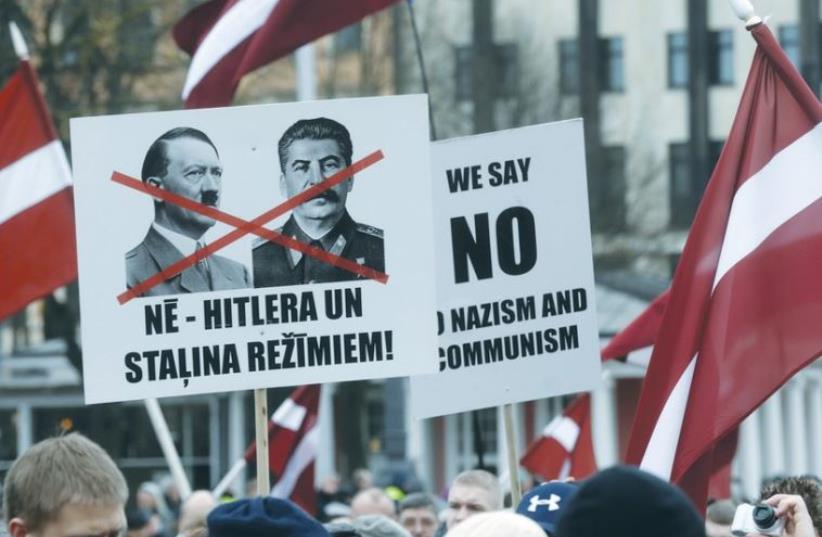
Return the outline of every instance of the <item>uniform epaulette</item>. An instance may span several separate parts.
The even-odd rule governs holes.
[[[125,254],[125,258],[128,259],[135,257],[137,255],[137,251],[139,247],[139,246],[132,249]]]
[[[383,230],[379,228],[365,224],[357,222],[356,225],[356,230],[359,232],[378,238],[383,239]]]
[[[260,246],[268,242],[270,242],[266,239],[261,237],[258,237],[253,240],[252,245],[252,249],[255,249]],[[276,229],[277,234],[278,233],[282,233],[282,227]]]

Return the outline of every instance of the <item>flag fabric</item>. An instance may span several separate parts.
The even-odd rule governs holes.
[[[670,288],[655,298],[642,313],[627,326],[614,336],[601,351],[601,357],[603,361],[625,357],[630,362],[630,354],[637,350],[652,346],[655,342],[670,295]],[[647,367],[647,363],[642,365]]]
[[[239,83],[244,75],[289,53],[323,35],[338,30],[390,5],[398,0],[348,0],[344,1],[304,0],[210,0],[198,6],[185,15],[175,26],[172,33],[177,45],[192,56],[182,95],[188,108],[229,105]]]
[[[271,496],[290,499],[310,514],[316,514],[316,493],[314,485],[314,465],[317,453],[319,439],[318,416],[320,385],[308,385],[299,387],[281,404],[273,414],[269,423],[268,437],[269,457],[269,470],[275,475],[276,481],[271,491]],[[250,464],[256,462],[256,444],[252,442],[245,454],[245,461]]]
[[[628,461],[682,486],[700,509],[705,507],[708,478],[715,469],[726,462],[733,430],[790,377],[822,353],[822,281],[817,273],[822,261],[822,105],[784,54],[768,28],[761,23],[750,30],[758,45],[734,123],[698,210],[672,283],[671,293],[643,387],[629,443]]]
[[[593,449],[591,428],[592,422],[590,406],[591,398],[589,394],[581,394],[569,404],[561,416],[557,417],[546,426],[541,436],[533,441],[520,461],[521,465],[529,471],[546,479],[583,478],[598,470]],[[633,352],[650,346],[654,343],[669,295],[669,290],[661,294],[635,319],[615,336],[601,351],[602,361],[627,357]]]
[[[582,394],[572,401],[562,414],[558,416],[547,425],[539,438],[533,442],[520,461],[521,465],[530,472],[548,480],[572,477],[579,479],[586,477],[597,470],[592,441],[590,411],[590,394]]]
[[[39,90],[36,75],[28,61],[23,61],[0,92],[0,252],[4,252],[0,259],[0,320],[16,312],[31,302],[76,279],[77,273],[71,174],[64,150]]]

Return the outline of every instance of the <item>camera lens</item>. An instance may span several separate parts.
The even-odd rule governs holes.
[[[762,528],[769,528],[776,522],[777,518],[774,509],[768,505],[756,505],[753,510],[753,520],[757,527]]]

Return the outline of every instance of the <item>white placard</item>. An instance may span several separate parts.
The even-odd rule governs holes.
[[[82,328],[85,398],[90,403],[429,373],[436,370],[435,297],[431,184],[426,96],[403,96],[83,118],[71,122]],[[350,185],[346,181],[306,198],[303,203],[260,226],[244,225],[308,188],[332,179],[346,164],[345,141],[338,126],[349,133],[353,147],[350,162],[367,161]],[[153,185],[208,206],[218,204],[221,215],[202,216],[163,199],[154,202],[151,195],[111,180],[116,171],[132,183]],[[205,247],[206,263],[188,263],[183,270],[147,290],[138,284]],[[148,158],[150,146],[164,134],[182,127],[195,129],[207,136],[177,130]],[[281,171],[278,144],[285,137],[285,171]],[[276,241],[299,241],[301,252]],[[225,245],[222,238],[233,233],[238,239]],[[332,263],[349,263],[345,269]]]
[[[599,381],[600,367],[586,182],[582,120],[575,120],[432,143],[432,157],[435,209],[439,337],[439,373],[411,378],[412,414],[418,419],[592,389]]]

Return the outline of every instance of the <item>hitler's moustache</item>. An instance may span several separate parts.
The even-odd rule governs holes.
[[[219,192],[215,190],[208,190],[201,193],[201,203],[204,205],[216,206],[219,199]]]

